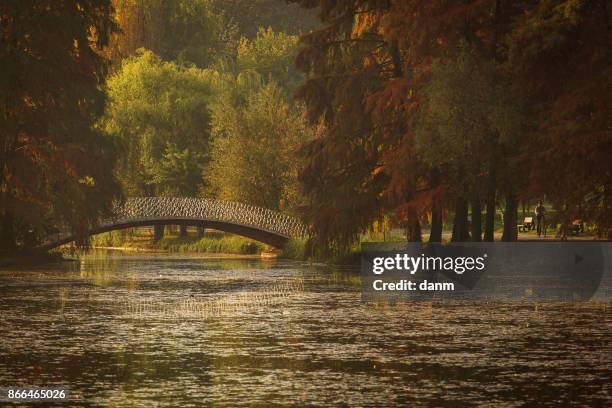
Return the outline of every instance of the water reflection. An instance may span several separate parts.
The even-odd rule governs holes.
[[[610,307],[600,303],[516,303],[494,304],[464,302],[362,305],[355,274],[337,273],[299,263],[245,259],[225,260],[149,254],[93,253],[78,262],[26,271],[0,271],[0,385],[69,385],[74,403],[106,406],[293,405],[345,405],[376,406],[396,403],[446,405],[495,404],[501,406],[516,406],[535,399],[562,404],[572,402],[601,406],[610,402],[612,356]],[[140,314],[129,313],[129,303],[148,302],[156,307]],[[271,291],[279,283],[303,282],[302,290]],[[178,308],[176,319],[158,314],[160,304]],[[215,302],[224,304],[223,313],[195,313]],[[272,293],[273,302],[261,294]]]

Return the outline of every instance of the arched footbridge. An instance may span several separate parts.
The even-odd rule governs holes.
[[[304,236],[306,229],[305,225],[297,218],[272,210],[242,203],[202,198],[142,197],[144,198],[130,198],[117,205],[111,217],[102,221],[88,232],[91,235],[109,231],[141,226],[164,225],[178,225],[195,226],[223,231],[247,237],[278,248],[282,247],[290,238],[298,238]],[[75,236],[71,232],[65,231],[52,235],[41,245],[41,249],[51,249],[75,240]]]

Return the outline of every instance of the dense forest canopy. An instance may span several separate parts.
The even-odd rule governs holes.
[[[541,200],[552,206],[550,224],[558,225],[561,237],[573,219],[587,222],[600,237],[610,238],[612,206],[611,84],[610,7],[602,0],[473,1],[359,0],[334,2],[323,0],[93,0],[80,2],[12,0],[0,3],[0,248],[32,247],[58,228],[69,228],[85,241],[86,231],[108,213],[116,201],[131,195],[204,196],[250,203],[299,215],[309,224],[311,244],[322,250],[344,251],[374,226],[402,227],[408,240],[421,240],[428,229],[430,242],[441,242],[443,229],[452,229],[452,241],[492,241],[501,219],[502,240],[516,241],[519,206]]]
[[[311,123],[325,125],[319,137],[305,146],[301,177],[309,203],[305,214],[313,226],[315,240],[321,247],[347,246],[385,212],[394,209],[398,222],[405,224],[409,240],[420,240],[423,220],[431,224],[430,241],[440,241],[443,216],[453,216],[453,240],[482,240],[492,240],[496,207],[502,203],[504,219],[503,240],[516,240],[518,201],[545,197],[553,203],[562,229],[571,219],[588,218],[597,225],[600,236],[610,235],[611,197],[611,118],[609,114],[611,77],[610,12],[607,2],[570,0],[513,2],[502,0],[459,2],[386,1],[372,0],[339,2],[294,0],[306,8],[318,6],[324,27],[302,37],[304,46],[296,62],[308,78],[299,91],[299,98],[306,102]],[[484,224],[481,218],[483,204],[485,208]],[[468,221],[468,207],[473,214]]]

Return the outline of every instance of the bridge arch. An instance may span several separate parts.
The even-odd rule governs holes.
[[[141,198],[130,198],[116,206],[111,217],[101,221],[99,225],[89,231],[90,235],[116,230],[134,227],[158,225],[177,225],[196,226],[228,232],[247,237],[275,247],[280,248],[291,238],[302,237],[307,229],[299,219],[276,211],[241,203],[201,198],[175,197],[143,197]],[[43,249],[51,249],[75,240],[74,235],[68,231],[49,237],[41,247]]]

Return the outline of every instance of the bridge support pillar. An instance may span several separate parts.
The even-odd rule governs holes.
[[[164,235],[165,226],[163,225],[154,225],[154,240],[157,241],[163,239]]]

